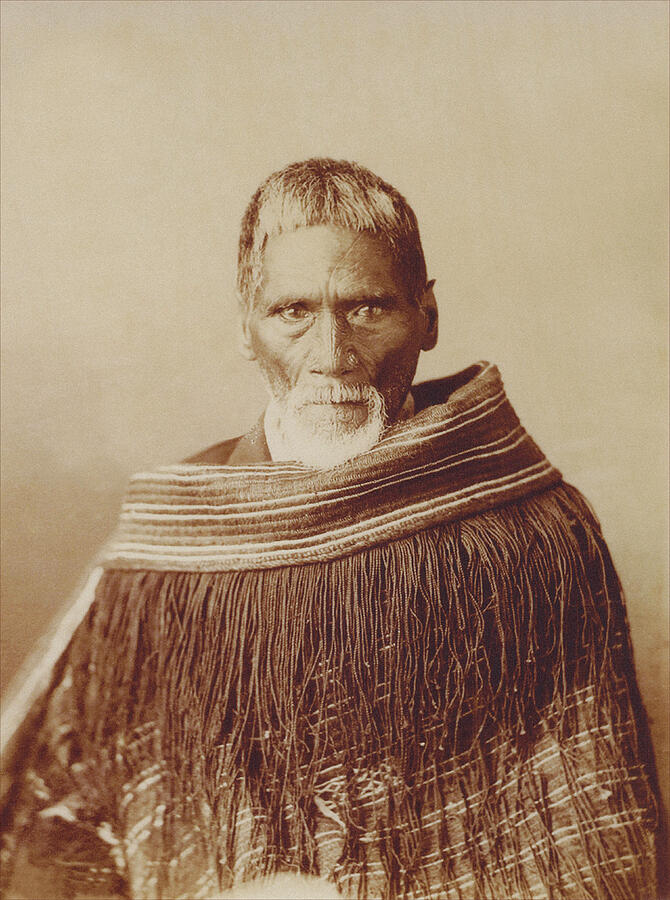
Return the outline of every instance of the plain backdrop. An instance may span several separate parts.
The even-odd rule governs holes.
[[[359,160],[399,188],[415,208],[441,311],[441,341],[421,362],[418,378],[442,376],[483,358],[497,362],[520,418],[548,456],[596,507],[627,594],[636,661],[666,792],[668,783],[667,440],[667,4],[663,2],[28,2],[3,2],[3,590],[2,675],[5,686],[74,589],[112,527],[127,478],[136,469],[177,460],[250,427],[264,407],[264,393],[254,369],[236,353],[234,284],[238,227],[245,205],[262,178],[289,162],[318,154]]]

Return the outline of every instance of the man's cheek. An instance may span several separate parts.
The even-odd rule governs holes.
[[[359,363],[363,365],[371,381],[375,381],[385,369],[389,368],[389,361],[396,357],[396,353],[393,349],[389,350],[387,343],[380,337],[373,335],[355,339],[351,345]]]
[[[398,333],[395,329],[380,329],[380,330],[370,334],[357,336],[354,345],[360,357],[365,359],[379,369],[386,368],[414,355],[414,345],[416,340],[414,331],[405,331]]]
[[[269,354],[257,354],[257,362],[268,387],[275,398],[279,398],[285,395],[290,388],[290,381],[281,362]]]
[[[307,372],[308,366],[303,354],[298,352],[293,347],[291,352],[287,352],[274,356],[272,360],[272,369],[275,377],[285,390],[289,390],[293,388]]]
[[[418,353],[394,353],[385,358],[384,362],[379,371],[376,385],[385,397],[389,413],[396,413],[404,400],[413,380],[418,359]]]
[[[367,361],[374,371],[375,381],[379,382],[378,386],[389,384],[408,375],[409,371],[415,367],[417,354],[405,346],[394,345],[386,348],[378,346],[370,348],[366,354]]]

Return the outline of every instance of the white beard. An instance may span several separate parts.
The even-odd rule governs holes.
[[[273,460],[294,460],[314,468],[325,469],[339,465],[372,448],[380,439],[386,426],[384,397],[371,385],[336,385],[309,390],[295,388],[285,397],[271,401],[265,416],[265,429],[269,447]],[[363,422],[357,422],[356,409],[341,405],[350,402],[367,403],[367,415]]]

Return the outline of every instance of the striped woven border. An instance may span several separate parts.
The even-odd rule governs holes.
[[[480,512],[557,484],[561,478],[522,427],[505,394],[497,368],[483,362],[473,369],[473,377],[444,400],[389,430],[384,438],[370,451],[344,465],[328,470],[315,470],[297,463],[268,463],[246,466],[173,465],[132,477],[116,533],[102,561],[107,568],[200,571],[226,571],[264,568],[334,558],[435,525]]]

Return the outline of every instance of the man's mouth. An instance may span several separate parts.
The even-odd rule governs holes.
[[[370,398],[370,385],[358,384],[344,384],[319,387],[299,393],[295,398],[298,406],[327,406],[344,407],[367,406]]]

